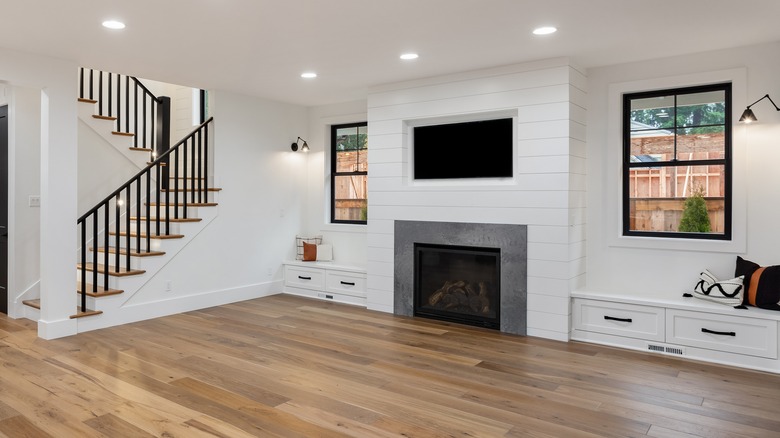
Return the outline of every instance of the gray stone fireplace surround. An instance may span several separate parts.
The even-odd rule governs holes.
[[[527,321],[527,225],[409,221],[395,220],[394,225],[394,314],[413,317],[414,303],[414,243],[467,246],[500,249],[500,290],[501,294],[500,321],[500,331],[508,333],[526,335]]]

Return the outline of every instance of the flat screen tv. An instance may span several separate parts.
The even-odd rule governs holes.
[[[513,176],[513,118],[507,118],[489,120],[413,127],[413,176],[415,180],[478,178],[504,178]]]

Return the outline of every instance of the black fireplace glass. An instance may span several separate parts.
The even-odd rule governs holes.
[[[424,317],[496,329],[500,329],[500,249],[415,243],[414,315]]]

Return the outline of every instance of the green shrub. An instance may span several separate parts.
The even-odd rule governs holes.
[[[700,232],[702,233],[711,232],[711,226],[707,210],[706,201],[703,195],[703,190],[697,188],[684,202],[684,206],[678,232]]]

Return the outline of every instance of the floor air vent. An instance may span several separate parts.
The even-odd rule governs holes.
[[[685,355],[685,349],[682,347],[663,344],[655,344],[647,343],[647,350],[653,352],[671,355],[675,355],[680,356]]]

